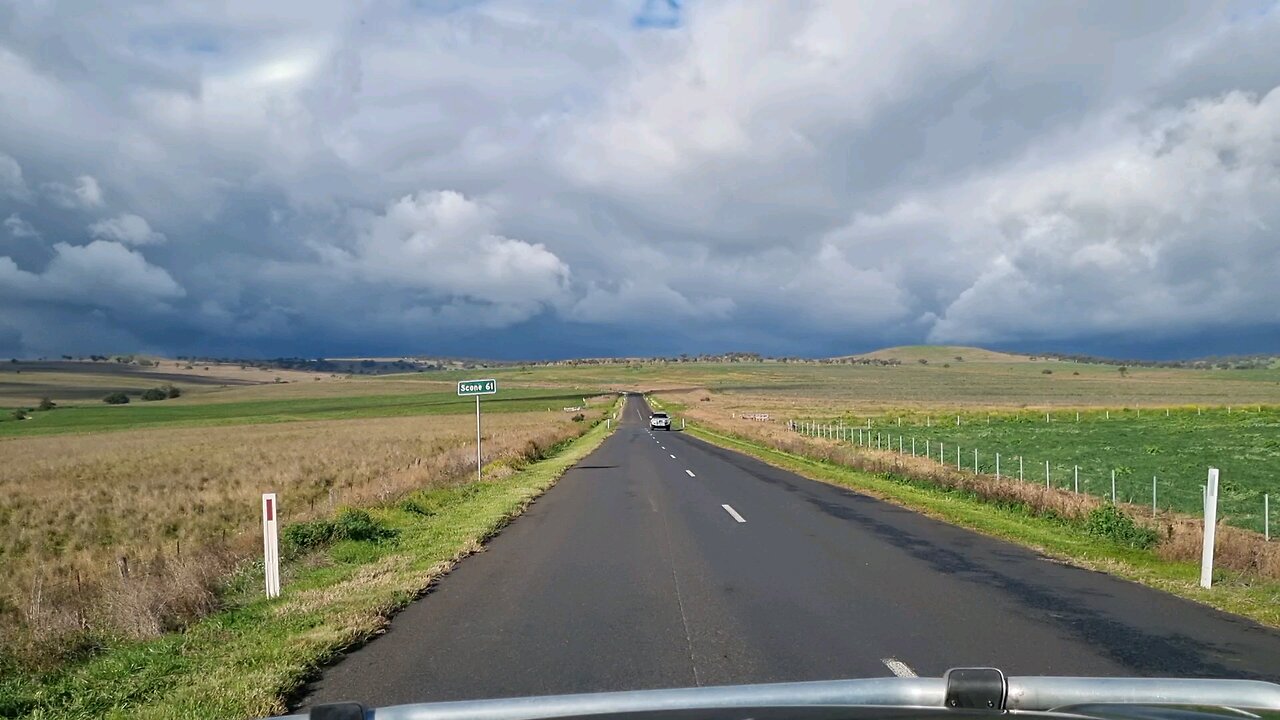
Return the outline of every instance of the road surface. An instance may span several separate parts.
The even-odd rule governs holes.
[[[1009,674],[1241,677],[1280,680],[1280,632],[1122,580],[1044,559],[1032,551],[942,523],[851,491],[818,483],[677,432],[649,432],[643,399],[628,398],[618,430],[477,555],[465,560],[427,596],[396,616],[388,632],[328,668],[300,701],[300,707],[348,698],[376,706],[414,702],[629,689],[916,674],[937,676],[953,666],[997,666]]]

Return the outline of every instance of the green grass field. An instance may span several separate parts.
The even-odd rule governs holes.
[[[916,452],[937,458],[941,441],[948,465],[955,466],[958,446],[962,468],[973,469],[976,447],[980,472],[995,473],[996,453],[1000,454],[1002,476],[1018,477],[1020,456],[1026,482],[1045,482],[1045,461],[1049,462],[1049,481],[1056,487],[1074,489],[1075,467],[1079,466],[1080,492],[1110,496],[1112,470],[1116,471],[1117,500],[1141,504],[1151,504],[1152,478],[1156,478],[1158,508],[1200,514],[1202,489],[1209,466],[1221,469],[1219,512],[1226,522],[1252,530],[1263,530],[1263,493],[1273,495],[1272,525],[1280,514],[1280,409],[1255,407],[1208,409],[1133,410],[1087,411],[1066,411],[1051,412],[1047,423],[1044,411],[959,413],[960,425],[956,426],[957,413],[902,412],[876,416],[867,432],[865,416],[810,418],[823,423],[842,423],[847,428],[862,427],[862,439],[875,447],[877,434],[883,447],[899,448],[899,437],[908,454],[914,437]],[[857,443],[857,429],[848,434]]]
[[[409,394],[340,396],[220,402],[208,402],[185,398],[153,402],[134,401],[127,405],[111,406],[105,404],[63,407],[44,412],[34,412],[28,420],[18,421],[7,415],[0,419],[0,437],[8,437],[75,432],[94,432],[141,428],[269,423],[309,420],[344,419],[439,414],[461,414],[474,412],[474,400],[451,393],[430,392]],[[517,389],[502,389],[500,394],[482,398],[483,412],[525,412],[549,409],[553,412],[562,412],[562,408],[576,406],[595,392],[582,389]]]

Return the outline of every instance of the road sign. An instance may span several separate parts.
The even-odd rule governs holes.
[[[457,392],[457,396],[474,396],[492,394],[497,393],[497,384],[495,379],[482,379],[479,380],[458,381]]]
[[[476,423],[477,445],[476,465],[477,471],[477,481],[481,480],[482,457],[481,415],[480,395],[497,394],[497,384],[495,379],[474,380],[458,381],[457,394],[461,396],[474,396],[476,401]]]

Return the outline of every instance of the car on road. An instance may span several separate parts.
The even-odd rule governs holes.
[[[649,419],[649,425],[652,430],[671,430],[671,419],[667,413],[659,411],[652,413]]]

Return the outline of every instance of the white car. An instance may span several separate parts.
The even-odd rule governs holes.
[[[670,431],[672,422],[667,413],[658,411],[651,414],[649,421],[650,428],[653,430],[665,430]]]

